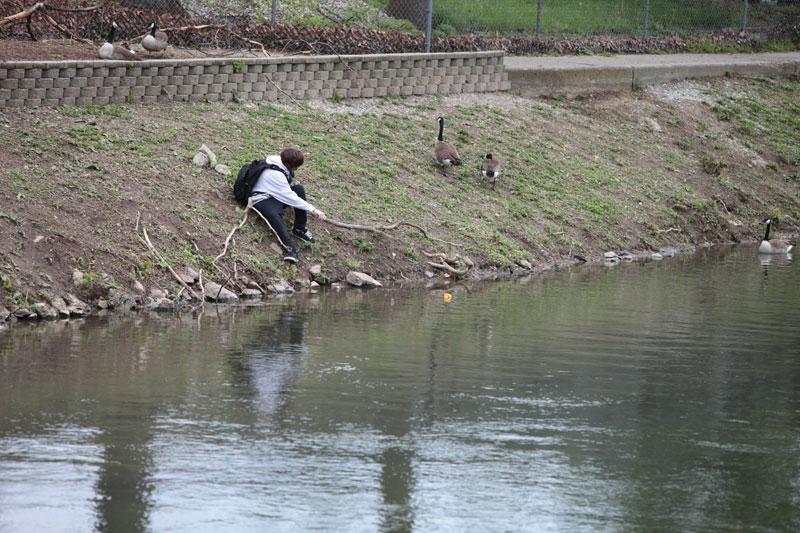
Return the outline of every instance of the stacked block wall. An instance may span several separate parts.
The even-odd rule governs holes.
[[[503,51],[438,54],[409,54],[255,58],[202,58],[198,59],[126,61],[66,61],[0,62],[0,107],[15,107],[72,105],[76,106],[136,102],[248,100],[253,101],[271,101],[288,95],[295,99],[368,98],[390,95],[425,95],[507,91],[510,87],[503,63]]]

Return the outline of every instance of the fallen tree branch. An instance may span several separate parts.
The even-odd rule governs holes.
[[[428,260],[427,264],[431,266],[438,269],[443,270],[455,276],[462,276],[469,271],[470,267],[468,266],[461,270],[456,269],[444,262],[440,263],[436,263]]]
[[[227,251],[228,244],[235,232],[243,226],[247,219],[248,213],[251,209],[252,210],[261,217],[276,237],[281,245],[288,250],[289,246],[280,241],[280,237],[263,214],[257,209],[253,208],[252,201],[252,197],[250,197],[244,211],[243,218],[239,225],[232,229],[227,239],[226,238],[225,248],[221,254],[216,257],[212,263],[216,263],[217,260],[224,256]],[[234,274],[236,274],[236,265],[234,261]]]
[[[235,38],[256,46],[260,47],[263,54],[267,58],[271,57],[266,50],[264,45],[260,42],[248,39],[240,36],[234,33],[231,33],[231,36]]]
[[[425,229],[418,225],[410,222],[400,221],[388,226],[370,226],[366,225],[342,223],[331,219],[326,219],[325,222],[335,226],[350,229],[369,231],[383,234],[384,231],[395,229],[401,225],[405,225],[413,227],[419,230],[427,238],[429,238]]]
[[[0,26],[16,20],[27,18],[26,24],[29,35],[33,41],[37,41],[33,33],[31,23],[32,16],[36,11],[41,11],[45,20],[50,24],[61,32],[70,39],[87,44],[95,44],[91,41],[84,39],[75,37],[64,27],[59,24],[45,12],[50,9],[58,11],[91,11],[101,6],[95,6],[87,8],[77,9],[60,8],[39,2],[23,11],[0,20]]]
[[[234,274],[231,274],[226,280],[223,284],[221,284],[215,296],[214,300],[218,302],[219,296],[224,287],[229,283],[232,278]],[[234,265],[235,267],[235,262]]]
[[[33,13],[42,9],[46,9],[47,6],[43,2],[38,2],[30,7],[16,14],[8,16],[0,20],[0,26],[1,26],[14,21],[30,17]]]
[[[324,17],[341,26],[347,25],[350,20],[354,18],[355,15],[351,16],[346,19],[343,19],[333,12],[327,9],[320,5],[315,8],[317,12]]]
[[[324,221],[336,227],[374,232],[392,238],[387,234],[383,232],[395,229],[402,225],[412,226],[422,232],[425,237],[431,239],[424,228],[416,224],[404,221],[400,221],[387,226],[374,226],[343,223],[328,218]],[[260,216],[277,237],[277,233],[272,227],[269,222],[259,210],[253,208],[252,197],[248,199],[248,203],[244,210],[242,219],[229,233],[225,241],[223,251],[214,259],[213,264],[226,255],[229,245],[236,231],[242,228],[247,220],[249,211],[252,210]]]
[[[262,73],[269,83],[270,83],[280,92],[290,99],[294,103],[299,107],[304,107],[304,105],[284,90],[271,79],[267,73]]]
[[[99,9],[104,6],[99,4],[97,5],[80,8],[68,8],[47,4],[44,6],[49,10],[57,11],[62,12],[90,12]]]
[[[353,69],[345,59],[341,55],[331,44],[319,41],[316,41],[312,43],[301,39],[299,39],[296,41],[307,45],[313,53],[319,53],[315,45],[319,44],[328,48],[344,65],[349,71],[356,73],[357,71]],[[362,85],[363,86],[364,79],[362,79]]]
[[[432,259],[437,258],[443,263],[447,263],[453,265],[461,259],[459,253],[452,257],[442,252],[434,253],[428,253],[423,250],[423,254],[427,257]]]
[[[177,273],[172,268],[155,248],[151,242],[147,233],[146,229],[143,224],[142,229],[144,237],[143,241],[151,253],[153,253],[167,268],[179,282],[180,284],[184,286],[195,299],[199,299],[199,297]]]
[[[729,210],[726,205],[722,199],[722,198],[715,194],[714,199],[721,204],[727,214],[729,215],[731,214]]]
[[[452,246],[459,247],[463,245],[461,244],[441,239],[434,237],[430,237],[429,235],[428,239]]]
[[[231,230],[228,236],[225,241],[223,251],[219,255],[215,257],[214,262],[215,262],[224,256],[227,252],[229,244],[233,236],[237,230],[241,229],[248,219],[248,215],[249,211],[252,207],[252,197],[249,197],[247,206],[245,209],[243,218],[240,223]]]
[[[163,28],[162,31],[180,31],[197,30],[209,28],[221,28],[221,25],[205,24],[206,25],[186,26],[179,27],[173,28]]]
[[[422,252],[426,257],[431,258],[437,258],[441,260],[443,260],[446,258],[446,254],[442,252],[433,253],[429,253],[424,251]]]
[[[45,20],[61,32],[70,39],[86,44],[95,45],[92,41],[78,37],[74,37],[69,30],[62,26],[57,23],[53,18],[46,14],[43,14]]]

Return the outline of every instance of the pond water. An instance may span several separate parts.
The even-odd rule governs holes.
[[[153,531],[158,532],[281,531],[796,531],[800,530],[800,267],[787,256],[764,258],[752,246],[708,250],[655,262],[579,268],[501,282],[464,284],[449,288],[453,300],[445,303],[442,290],[330,291],[247,307],[207,309],[201,317],[166,315],[15,326],[0,337],[0,531]]]

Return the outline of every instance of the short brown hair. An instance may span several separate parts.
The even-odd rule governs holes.
[[[296,169],[300,167],[304,162],[304,156],[302,152],[296,149],[292,148],[288,148],[283,151],[280,155],[282,163],[288,168],[292,169]]]

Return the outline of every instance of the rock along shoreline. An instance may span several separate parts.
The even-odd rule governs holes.
[[[700,248],[726,245],[709,243],[699,246],[692,245],[664,248],[651,252],[639,253],[610,251],[597,258],[588,258],[578,255],[571,258],[539,266],[525,264],[514,270],[506,268],[494,272],[460,276],[426,271],[426,279],[381,282],[364,273],[350,271],[345,280],[327,280],[317,264],[310,268],[311,275],[324,283],[313,280],[277,281],[264,288],[245,278],[242,283],[247,287],[237,294],[212,281],[203,281],[199,273],[190,268],[180,274],[184,284],[204,299],[200,302],[183,289],[172,295],[161,289],[153,289],[147,293],[141,284],[135,285],[136,295],[124,292],[114,287],[109,288],[107,296],[88,303],[67,292],[64,296],[55,296],[27,305],[19,305],[8,308],[0,304],[0,333],[18,323],[60,320],[78,320],[93,316],[106,317],[122,315],[134,316],[143,312],[172,313],[192,312],[201,308],[207,303],[211,305],[246,305],[279,297],[289,297],[306,293],[317,293],[323,290],[383,289],[390,290],[398,288],[426,290],[446,288],[464,281],[497,281],[524,277],[579,266],[614,266],[622,262],[639,262],[656,261],[681,254],[694,253]],[[77,270],[72,273],[75,281],[83,280],[83,274]]]

